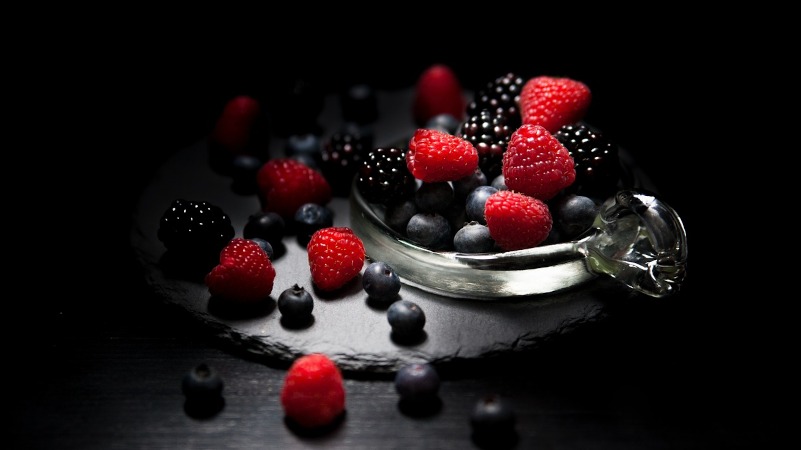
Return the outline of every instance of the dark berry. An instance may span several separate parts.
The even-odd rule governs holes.
[[[324,143],[321,156],[320,169],[328,181],[335,195],[347,197],[354,177],[370,149],[362,139],[362,136],[352,131],[338,131],[331,135]]]
[[[434,213],[417,213],[408,222],[406,230],[406,235],[409,239],[426,248],[434,250],[442,250],[448,248],[451,243],[451,227],[449,222],[444,216]]]
[[[322,148],[322,143],[320,139],[317,135],[310,133],[304,134],[297,134],[289,136],[286,143],[285,152],[286,156],[308,155],[313,159],[319,158]]]
[[[478,167],[472,174],[452,182],[454,192],[456,200],[461,203],[464,203],[468,195],[476,188],[488,184],[488,179],[484,172]]]
[[[341,105],[343,118],[347,121],[351,121],[361,124],[373,123],[378,117],[378,105],[376,91],[370,84],[355,84],[347,89],[341,96]]]
[[[444,211],[453,204],[455,199],[454,190],[449,182],[422,182],[420,186],[415,193],[415,202],[418,208],[421,212],[440,213]]]
[[[391,266],[385,262],[381,261],[377,261],[368,265],[363,273],[362,280],[363,287],[368,296],[377,300],[387,300],[396,298],[401,286],[400,278]]]
[[[414,194],[416,187],[415,179],[408,169],[405,158],[405,151],[397,147],[379,147],[369,152],[359,168],[357,178],[357,188],[367,202],[389,205],[397,203],[409,198]]]
[[[452,135],[455,135],[458,131],[460,123],[452,114],[443,113],[434,116],[426,123],[424,128],[439,130]]]
[[[522,121],[519,109],[520,94],[523,86],[526,80],[523,78],[513,73],[508,73],[488,83],[484,88],[479,90],[476,94],[473,101],[467,106],[467,117],[471,116],[484,109],[489,110],[492,114],[504,117],[510,129],[515,130],[521,125]]]
[[[499,438],[514,433],[516,421],[516,415],[510,404],[499,395],[489,395],[480,399],[474,407],[470,415],[470,422],[473,432],[477,437],[484,438],[490,437]]]
[[[554,135],[567,149],[574,162],[576,177],[573,185],[575,190],[583,195],[590,194],[608,194],[613,192],[621,175],[618,147],[599,132],[595,131],[583,124],[573,124],[564,126]]]
[[[486,225],[486,220],[484,211],[487,200],[492,194],[499,192],[497,188],[490,186],[479,186],[470,193],[467,198],[465,204],[466,217],[470,221],[474,221],[480,224]]]
[[[419,212],[419,211],[414,200],[408,200],[388,206],[385,214],[384,223],[394,230],[404,235],[406,234],[407,225],[412,217]]]
[[[243,229],[243,235],[244,239],[259,238],[266,240],[274,247],[280,243],[285,235],[286,229],[286,224],[282,216],[274,212],[266,212],[262,211],[257,213],[250,215]]]
[[[589,229],[595,220],[599,211],[599,207],[591,198],[584,196],[572,194],[568,194],[555,201],[551,209],[554,221],[559,230],[561,238],[566,239],[573,239]]]
[[[415,363],[401,367],[396,374],[394,381],[395,388],[401,399],[405,401],[421,402],[430,400],[438,395],[441,382],[439,375],[433,365],[425,363]]]
[[[257,174],[263,163],[261,159],[255,156],[249,155],[236,155],[232,162],[232,169],[231,173],[232,179],[232,187],[235,192],[243,194],[253,194],[258,192],[258,186],[256,180]]]
[[[234,236],[235,232],[228,215],[223,212],[219,207],[204,201],[199,202],[180,199],[176,199],[162,215],[157,234],[158,238],[165,246],[170,251],[180,255],[193,255],[200,256],[217,255]]]
[[[319,116],[323,109],[325,100],[323,92],[316,83],[302,78],[297,78],[278,83],[274,104],[275,110],[281,113],[273,115],[274,129],[279,136],[289,136],[296,134],[318,133],[322,130],[318,122]]]
[[[487,253],[493,251],[495,247],[495,242],[490,235],[488,227],[475,221],[471,221],[459,229],[454,236],[454,250],[458,252],[467,253]]]
[[[408,300],[397,300],[388,307],[387,314],[387,319],[392,329],[393,333],[402,338],[412,337],[418,335],[423,329],[426,322],[426,318],[422,309],[415,303]]]
[[[212,401],[222,396],[223,382],[219,374],[212,368],[205,364],[200,364],[185,374],[182,380],[182,392],[188,400],[200,402]]]
[[[255,237],[249,239],[256,243],[264,250],[268,257],[272,260],[274,255],[274,250],[271,244],[267,241],[264,239]]]
[[[285,289],[279,296],[277,302],[277,306],[284,320],[295,323],[307,321],[311,316],[313,309],[313,296],[304,288],[295,283],[293,287]]]
[[[485,174],[488,179],[492,179],[502,173],[502,166],[503,154],[506,150],[510,138],[514,130],[508,126],[506,120],[503,116],[497,115],[486,109],[483,109],[469,116],[463,124],[461,130],[461,137],[471,143],[477,150],[479,157],[479,167]]]
[[[333,211],[326,206],[313,203],[307,203],[300,206],[296,212],[294,218],[294,226],[298,243],[305,248],[314,233],[320,229],[333,226]]]
[[[508,186],[507,188],[505,181],[505,178],[503,174],[501,174],[492,179],[490,185],[491,186],[499,190],[508,190]]]

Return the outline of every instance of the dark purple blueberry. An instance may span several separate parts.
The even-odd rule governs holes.
[[[406,229],[406,235],[409,239],[426,248],[433,250],[442,250],[450,247],[452,239],[450,222],[444,216],[434,213],[417,213],[410,219]]]
[[[260,211],[260,212],[250,215],[243,229],[243,238],[249,239],[258,237],[267,241],[274,247],[281,243],[286,231],[286,225],[284,219],[278,214],[274,212],[268,212]]]
[[[441,131],[452,135],[456,134],[461,124],[453,115],[445,113],[434,115],[425,125],[425,129],[432,129]]]
[[[221,377],[214,369],[203,363],[193,368],[185,374],[182,380],[182,391],[186,398],[194,402],[202,402],[213,401],[221,397],[223,388],[223,382]]]
[[[295,229],[297,241],[301,246],[305,247],[308,243],[315,232],[321,229],[333,226],[333,211],[326,206],[313,203],[307,203],[300,206],[295,214],[293,225]]]
[[[160,220],[157,235],[158,239],[175,255],[205,257],[210,255],[216,256],[235,235],[235,231],[231,223],[229,216],[218,207],[205,201],[191,201],[183,199],[175,199],[163,214]]]
[[[234,191],[243,194],[252,194],[258,192],[257,178],[257,174],[263,163],[261,159],[255,156],[249,155],[236,155],[232,162],[232,187]]]
[[[414,195],[415,201],[419,210],[423,212],[438,213],[443,211],[454,203],[455,199],[454,190],[450,183],[446,182],[422,182]]]
[[[479,224],[486,225],[486,219],[484,213],[484,211],[487,199],[494,193],[498,192],[497,188],[490,186],[479,186],[469,194],[465,202],[465,206],[466,216],[468,220],[478,222]]]
[[[397,147],[379,147],[369,152],[359,168],[356,179],[356,187],[365,200],[372,203],[391,205],[401,202],[412,197],[417,187],[416,180],[408,169],[405,158],[405,151]]]
[[[472,174],[452,182],[453,187],[456,200],[461,203],[465,202],[468,195],[477,187],[487,185],[488,181],[486,176],[480,168],[477,168]]]
[[[419,212],[415,202],[412,200],[407,200],[400,203],[394,204],[387,207],[384,220],[384,223],[394,230],[404,235],[406,234],[407,225],[412,217]]]
[[[291,157],[299,155],[308,155],[315,159],[319,158],[322,148],[322,141],[318,136],[312,133],[307,133],[305,134],[297,134],[289,136],[286,143],[285,152],[287,156]]]
[[[400,299],[392,303],[387,310],[387,319],[392,329],[393,334],[401,338],[407,338],[417,336],[422,332],[426,322],[426,318],[422,309],[415,302]]]
[[[499,190],[508,190],[508,187],[506,185],[505,181],[505,177],[502,173],[491,180],[490,184],[491,186]]]
[[[377,261],[368,265],[363,274],[362,279],[363,287],[368,296],[374,299],[384,301],[396,298],[401,286],[400,278],[393,268],[385,262],[381,261]]]
[[[514,411],[510,404],[500,396],[496,394],[492,394],[483,397],[476,403],[470,415],[470,422],[475,438],[499,438],[506,437],[515,432],[516,416]]]
[[[264,239],[255,237],[249,239],[258,244],[265,252],[272,261],[274,254],[274,250],[271,244],[267,241]]]
[[[590,228],[598,215],[599,207],[591,198],[584,196],[572,194],[568,194],[558,199],[553,205],[552,210],[554,221],[558,228],[562,239],[570,240],[579,236]]]
[[[475,221],[471,221],[458,230],[454,237],[454,250],[458,252],[467,253],[485,253],[492,252],[495,248],[495,242],[490,235],[488,227]]]
[[[303,287],[295,283],[293,286],[282,291],[277,300],[277,306],[279,311],[282,315],[283,320],[294,323],[306,322],[311,316],[314,304],[312,295]]]
[[[359,124],[364,124],[371,123],[377,120],[378,116],[378,105],[376,91],[370,84],[356,84],[349,87],[340,97],[343,117],[346,121],[352,121]]]
[[[413,363],[400,368],[396,374],[394,381],[395,388],[402,401],[422,402],[427,401],[437,397],[441,383],[439,375],[433,365],[426,363]]]

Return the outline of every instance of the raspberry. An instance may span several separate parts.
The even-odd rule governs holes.
[[[162,215],[157,233],[158,238],[165,246],[170,251],[183,256],[216,256],[235,235],[235,231],[228,216],[219,207],[204,201],[199,202],[176,198]]]
[[[563,189],[571,185],[575,180],[576,175],[573,160],[570,156],[568,150],[552,135],[544,128],[538,125],[524,124],[513,133],[503,159],[502,173],[508,188],[542,200],[548,200],[552,198]]]
[[[255,133],[254,128],[261,113],[259,101],[247,95],[240,95],[228,101],[216,122],[210,137],[212,143],[234,155],[249,154]]]
[[[316,231],[312,236],[307,246],[309,266],[313,282],[320,289],[324,291],[333,291],[343,286],[359,274],[364,265],[365,251],[361,240],[349,227],[328,227]]]
[[[413,102],[413,114],[415,122],[419,127],[423,127],[430,119],[440,114],[449,114],[459,121],[463,119],[466,106],[466,101],[460,81],[449,66],[442,64],[436,64],[427,68],[420,76],[417,81],[415,95]]]
[[[396,147],[380,147],[371,151],[361,165],[358,171],[357,182],[357,188],[364,198],[369,202],[389,205],[397,203],[409,198],[414,194],[416,187],[414,176],[410,173],[406,164],[405,151]]]
[[[535,247],[544,241],[548,236],[552,227],[552,218],[547,205],[540,200],[515,191],[503,190],[495,193],[488,197],[485,206],[485,215],[490,235],[503,250],[509,251]]]
[[[220,252],[220,263],[206,275],[205,282],[211,295],[225,300],[243,304],[253,303],[265,299],[271,294],[276,273],[267,254],[257,243],[247,239],[235,238]]]
[[[285,378],[280,395],[280,400],[286,416],[301,426],[307,428],[315,428],[331,424],[345,411],[345,391],[342,375],[336,364],[326,355],[317,353],[301,356],[290,367]]]
[[[580,121],[588,110],[591,100],[591,93],[589,89],[584,83],[569,78],[561,77],[539,76],[528,80],[521,90],[520,101],[521,116],[524,124],[541,125],[551,133],[555,133],[564,125]]]
[[[328,182],[320,172],[295,159],[285,158],[277,158],[266,162],[260,169],[257,175],[257,180],[265,211],[276,212],[286,220],[291,220],[299,207],[306,203],[313,203],[325,205],[332,199],[332,191]]]
[[[406,163],[409,170],[416,178],[426,182],[454,181],[472,174],[478,166],[478,153],[475,147],[468,141],[460,137],[451,135],[438,130],[428,129],[417,129],[410,141],[408,150],[406,154]]]

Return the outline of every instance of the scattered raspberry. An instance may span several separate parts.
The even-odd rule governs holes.
[[[543,200],[549,200],[566,187],[570,186],[575,180],[576,175],[573,161],[567,149],[550,133],[543,127],[538,125],[524,124],[513,133],[503,157],[502,170],[507,188]]]
[[[518,192],[507,190],[501,190],[488,197],[485,206],[485,216],[489,230],[491,236],[502,249],[508,251],[535,247],[544,241],[548,236],[552,227],[552,218],[547,205],[542,201]]]
[[[260,106],[258,101],[250,96],[240,95],[228,101],[217,121],[211,135],[211,141],[234,155],[245,154],[249,151],[248,147],[252,142],[255,124],[260,114]]]
[[[475,147],[468,141],[458,136],[451,135],[439,130],[421,128],[416,131],[409,144],[409,148],[406,154],[407,167],[414,177],[425,182],[440,182],[453,181],[473,174],[478,166],[478,153]]]
[[[241,238],[235,238],[220,252],[220,263],[206,275],[205,281],[211,295],[222,299],[239,303],[250,303],[265,299],[271,294],[276,273],[267,254],[256,242]]]
[[[365,251],[361,240],[349,227],[328,227],[316,231],[312,236],[307,246],[308,258],[312,279],[316,286],[323,291],[330,291],[340,288],[359,274],[364,265]]]
[[[282,405],[286,416],[293,420],[298,424],[307,428],[314,428],[330,424],[345,411],[345,391],[341,372],[334,362],[324,354],[310,354],[298,358],[288,370],[280,395]]]
[[[561,77],[540,76],[528,80],[522,89],[520,97],[521,115],[523,123],[544,126],[550,133],[555,133],[564,125],[580,121],[588,110],[591,100],[591,93],[589,89],[584,83],[569,78]]]
[[[295,213],[300,206],[306,203],[327,204],[332,198],[332,191],[328,182],[321,173],[296,159],[284,158],[277,158],[267,162],[259,169],[257,180],[265,211],[275,212],[288,220],[293,218]]]
[[[464,116],[466,105],[466,101],[460,81],[449,66],[442,64],[435,64],[426,69],[418,78],[413,106],[414,119],[418,126],[422,127],[432,118],[440,114],[449,114],[460,121]]]

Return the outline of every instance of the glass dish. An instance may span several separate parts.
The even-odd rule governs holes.
[[[434,251],[421,247],[395,231],[383,222],[382,207],[367,202],[359,192],[354,180],[350,197],[350,225],[363,241],[368,258],[387,262],[396,270],[403,282],[429,292],[449,297],[469,299],[492,300],[541,295],[575,288],[600,276],[608,276],[641,293],[654,297],[666,297],[678,291],[684,277],[687,254],[686,233],[682,222],[675,210],[644,189],[620,189],[602,205],[592,227],[577,240],[514,251],[479,254],[469,254],[450,251]]]

